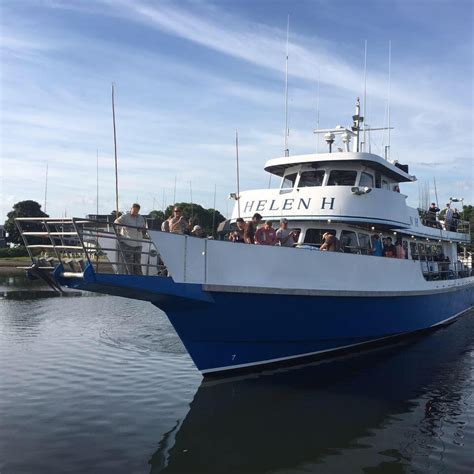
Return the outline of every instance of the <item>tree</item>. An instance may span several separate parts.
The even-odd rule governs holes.
[[[50,217],[41,210],[41,206],[38,202],[31,200],[26,200],[14,204],[13,208],[14,209],[7,214],[7,219],[5,222],[4,229],[8,234],[8,242],[23,245],[23,241],[15,223],[14,219],[18,217]],[[32,223],[23,223],[22,228],[29,231],[41,230],[39,225]],[[29,238],[29,243],[33,243],[38,239]]]

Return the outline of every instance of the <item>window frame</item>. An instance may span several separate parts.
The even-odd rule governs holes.
[[[337,169],[333,169],[329,170],[327,179],[326,186],[345,186],[349,187],[350,186],[354,186],[357,181],[358,172],[357,170]],[[333,173],[354,173],[354,178],[352,184],[332,184],[330,183],[332,176]]]

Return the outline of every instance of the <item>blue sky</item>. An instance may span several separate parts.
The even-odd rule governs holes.
[[[145,212],[172,203],[175,175],[177,179],[176,201],[189,201],[192,187],[193,201],[212,208],[215,184],[217,188],[217,208],[225,214],[232,210],[227,195],[235,190],[235,129],[240,131],[241,189],[266,188],[269,180],[263,169],[265,160],[283,155],[285,46],[287,14],[290,14],[289,102],[290,154],[315,152],[316,148],[317,84],[320,80],[320,126],[349,125],[356,97],[363,94],[364,41],[368,41],[367,122],[374,127],[386,124],[388,77],[388,41],[392,42],[391,116],[392,132],[392,158],[408,164],[423,184],[436,178],[440,205],[451,196],[462,197],[473,204],[473,4],[471,0],[309,1],[161,1],[123,0],[71,1],[48,0],[38,1],[4,0],[1,4],[1,184],[0,221],[18,200],[33,199],[43,204],[46,162],[49,167],[47,212],[52,215],[82,215],[96,211],[96,149],[99,153],[100,212],[110,212],[114,207],[113,141],[110,96],[111,83],[115,81],[120,184],[120,208],[124,210],[137,199]],[[403,186],[411,205],[418,205],[418,184]],[[372,152],[381,153],[387,137],[373,135]]]

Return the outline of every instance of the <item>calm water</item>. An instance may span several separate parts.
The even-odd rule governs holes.
[[[424,472],[469,473],[474,472],[474,312],[454,324],[424,337],[362,355],[218,382],[203,382],[163,313],[146,303],[105,296],[86,295],[78,297],[54,298],[37,286],[26,295],[27,283],[22,279],[0,277],[0,303],[0,473],[271,473],[336,473],[355,472],[378,473]]]

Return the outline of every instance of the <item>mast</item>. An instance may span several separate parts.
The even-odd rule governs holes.
[[[365,151],[366,147],[366,124],[367,90],[367,40],[365,40],[364,64],[364,89],[363,110],[363,114],[364,118],[363,125],[363,146],[361,150],[361,151]]]
[[[119,211],[118,178],[118,163],[117,150],[116,129],[115,114],[114,91],[114,83],[112,83],[112,105],[113,121],[114,143],[115,168],[115,190],[116,212],[116,219],[119,215]]]
[[[236,129],[236,142],[235,140],[236,148],[236,170],[237,190],[237,198],[238,214],[239,219],[240,217],[240,187],[239,166],[239,153],[238,136],[238,132]]]
[[[215,238],[215,226],[216,208],[216,189],[217,187],[215,183],[214,188],[213,206],[213,210],[212,229],[212,234]]]
[[[47,208],[47,197],[48,179],[48,161],[46,164],[45,183],[44,202],[44,211],[46,214]]]
[[[96,153],[96,212],[97,218],[98,220],[99,210],[99,153],[97,148]]]
[[[288,14],[287,23],[287,28],[286,51],[286,55],[285,78],[285,130],[284,149],[284,153],[287,158],[289,155],[288,134],[289,136],[288,123],[288,69],[289,47],[289,21],[290,17]]]
[[[177,179],[177,175],[175,175],[174,183],[173,200],[173,205],[177,204],[176,203],[176,191]]]
[[[387,108],[388,124],[387,122],[388,128],[388,151],[386,154],[386,159],[390,159],[391,134],[390,130],[391,120],[390,102],[391,100],[391,40],[389,40],[389,54],[388,77],[388,97]]]
[[[318,73],[317,92],[317,127],[315,128],[319,129],[320,125],[320,70],[318,67]],[[317,134],[317,153],[319,153],[319,134]]]

